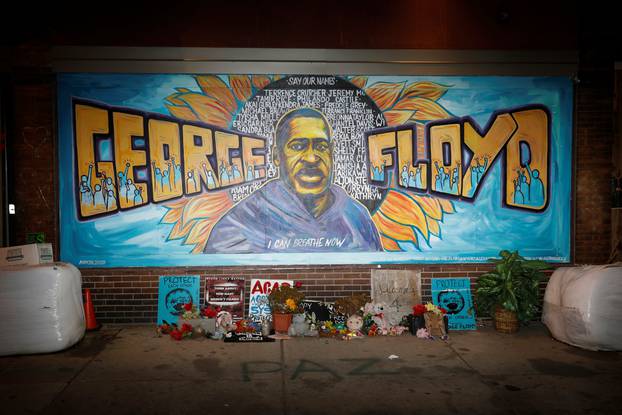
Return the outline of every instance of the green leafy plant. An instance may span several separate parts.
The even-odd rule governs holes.
[[[480,276],[476,285],[477,306],[479,311],[492,315],[496,307],[500,307],[509,311],[515,312],[520,322],[526,322],[532,319],[538,312],[538,303],[539,284],[544,276],[542,271],[551,267],[546,263],[539,260],[528,260],[519,255],[518,251],[511,252],[503,249],[499,254],[501,259],[490,259],[495,265],[495,269]]]

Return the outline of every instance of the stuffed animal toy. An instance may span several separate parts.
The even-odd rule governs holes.
[[[288,331],[288,335],[293,336],[305,336],[309,331],[309,325],[306,319],[305,314],[294,314],[292,318],[292,322]]]
[[[366,312],[366,314],[372,314],[372,319],[378,328],[378,334],[387,334],[390,327],[389,323],[385,316],[384,311],[387,306],[383,303],[369,303],[365,305],[364,309]]]
[[[346,325],[351,334],[355,336],[361,336],[363,335],[361,331],[361,330],[363,326],[363,319],[360,315],[356,314],[349,316]]]
[[[216,329],[212,337],[214,339],[222,339],[226,333],[230,331],[234,331],[238,326],[233,322],[233,318],[230,312],[225,311],[221,311],[217,314],[216,323]]]

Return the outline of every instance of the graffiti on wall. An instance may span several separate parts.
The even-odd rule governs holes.
[[[500,248],[519,249],[527,255],[557,261],[569,260],[571,127],[571,82],[561,78],[430,77],[211,75],[63,75],[59,79],[59,113],[61,176],[61,258],[84,266],[180,265],[415,262],[469,262],[495,256]]]

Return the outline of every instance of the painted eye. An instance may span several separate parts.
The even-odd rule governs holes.
[[[319,151],[324,152],[328,150],[328,144],[324,142],[320,143],[318,143],[314,146],[317,151]]]

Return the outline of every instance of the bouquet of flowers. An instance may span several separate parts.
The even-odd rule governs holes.
[[[429,335],[433,337],[439,337],[443,339],[447,339],[448,322],[446,316],[447,311],[441,307],[429,302],[425,304],[426,311],[423,315],[425,319],[425,327]]]
[[[428,301],[426,304],[416,304],[413,308],[412,314],[408,315],[407,318],[411,334],[416,335],[420,329],[423,329],[429,326],[430,320],[443,319],[443,317],[446,313],[446,310]]]
[[[427,309],[426,305],[422,304],[418,304],[414,306],[413,307],[413,311],[412,315],[416,317],[419,316],[423,316]]]
[[[304,299],[304,295],[297,288],[286,285],[279,285],[277,288],[273,289],[269,295],[269,301],[272,311],[276,313],[283,313],[290,314],[303,312],[300,308],[300,302]]]
[[[200,314],[199,311],[195,305],[191,302],[183,305],[183,312],[181,316],[182,320],[189,320],[196,319],[200,318]]]
[[[182,324],[181,328],[177,328],[177,327],[171,331],[169,333],[172,339],[179,341],[186,337],[188,337],[192,336],[193,330],[193,329],[192,325],[185,323],[183,324]]]
[[[216,318],[218,313],[221,311],[221,307],[216,307],[208,306],[202,309],[202,316],[209,319],[212,318]]]
[[[445,315],[448,311],[443,308],[438,306],[428,301],[425,305],[426,312],[430,312],[439,315]]]
[[[187,323],[183,323],[179,328],[177,324],[173,323],[172,324],[165,321],[157,327],[157,333],[159,338],[162,335],[169,335],[173,339],[179,341],[186,337],[192,336],[193,330],[193,326]]]

